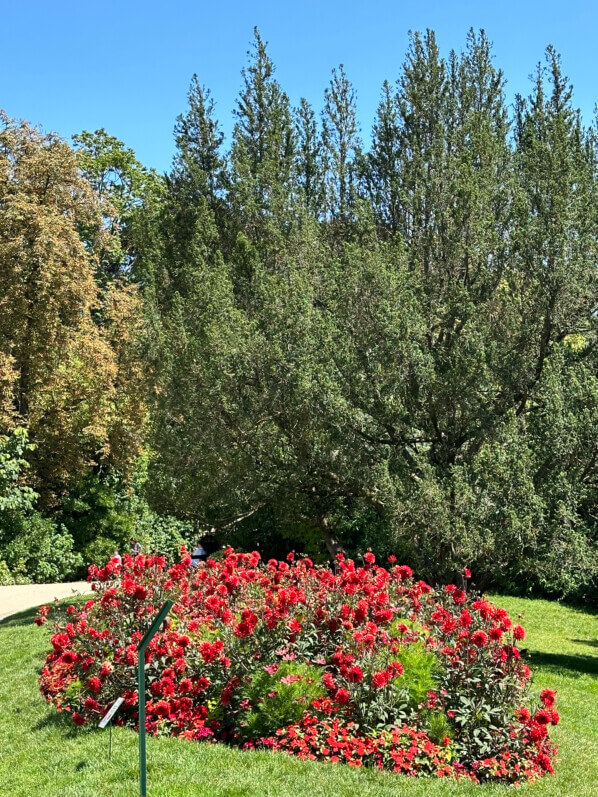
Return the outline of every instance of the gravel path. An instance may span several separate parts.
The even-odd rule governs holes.
[[[0,586],[0,621],[13,614],[47,603],[51,603],[56,598],[60,599],[78,595],[87,594],[91,592],[90,584],[86,582],[71,582],[73,583],[40,584],[5,586]]]

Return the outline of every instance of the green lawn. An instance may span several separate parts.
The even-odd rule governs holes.
[[[113,732],[113,758],[108,762],[108,732],[75,727],[44,704],[37,688],[37,675],[48,646],[48,629],[32,626],[33,610],[0,622],[0,795],[60,797],[137,795],[137,736],[132,731],[118,728]],[[303,762],[282,754],[237,752],[218,745],[204,745],[172,739],[148,739],[148,794],[166,797],[183,795],[219,797],[383,797],[506,794],[505,787],[482,787],[440,780],[412,780],[386,773],[350,769],[344,766]],[[570,795],[598,795],[598,615],[565,607],[553,602],[494,597],[514,617],[521,612],[528,633],[529,663],[537,670],[536,686],[558,689],[558,708],[563,722],[552,733],[560,748],[560,760],[555,777],[546,776],[538,785],[510,792],[564,797]]]

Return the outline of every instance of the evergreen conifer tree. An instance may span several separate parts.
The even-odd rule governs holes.
[[[322,112],[324,165],[325,171],[325,205],[327,217],[335,220],[348,221],[351,217],[351,210],[356,200],[356,163],[360,149],[360,143],[356,113],[356,99],[355,92],[341,64],[338,69],[333,69],[331,81],[325,92],[325,104]]]
[[[322,146],[315,115],[313,109],[306,99],[302,97],[299,108],[295,110],[295,125],[297,144],[296,167],[297,180],[303,204],[308,211],[316,218],[320,215],[322,207]]]
[[[295,153],[295,139],[289,100],[274,77],[274,65],[267,52],[266,46],[256,27],[250,64],[243,72],[243,87],[238,99],[235,113],[236,121],[231,152],[231,201],[241,229],[252,244],[261,243],[261,252],[270,249],[270,256],[274,256],[289,222],[289,208],[292,197],[292,182]]]
[[[385,81],[383,86],[382,95],[373,129],[371,150],[364,162],[363,178],[379,223],[385,229],[393,233],[401,229],[402,212],[400,186],[400,136],[399,115],[396,95],[392,92],[389,82]]]

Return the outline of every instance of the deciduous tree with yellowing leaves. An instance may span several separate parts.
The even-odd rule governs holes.
[[[30,453],[30,484],[39,492],[42,506],[50,507],[93,467],[111,467],[127,472],[139,452],[145,416],[143,372],[136,353],[141,321],[139,301],[133,288],[114,283],[102,293],[94,276],[103,237],[110,234],[102,222],[102,209],[96,194],[80,172],[75,154],[67,142],[1,115],[0,124],[0,418],[3,433],[15,425],[26,426],[33,449]]]

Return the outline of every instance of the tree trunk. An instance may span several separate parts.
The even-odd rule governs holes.
[[[320,521],[320,526],[323,538],[330,556],[333,562],[336,563],[336,557],[337,553],[342,552],[342,548],[335,535],[327,518],[322,518]]]

